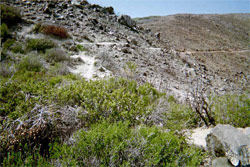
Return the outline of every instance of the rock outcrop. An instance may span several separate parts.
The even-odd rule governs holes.
[[[220,124],[211,130],[210,134],[208,134],[206,138],[207,146],[208,151],[210,151],[214,159],[218,160],[218,157],[226,157],[230,162],[233,166],[241,166],[245,167],[250,166],[250,136],[247,132],[249,131],[249,127],[244,130],[237,129],[230,125],[222,125]]]
[[[118,17],[118,21],[122,24],[131,28],[137,27],[136,26],[136,22],[133,20],[132,20],[130,16],[126,15],[122,15]]]

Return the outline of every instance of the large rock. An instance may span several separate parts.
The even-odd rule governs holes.
[[[127,26],[131,28],[136,27],[136,23],[133,19],[132,20],[130,16],[126,15],[122,15],[118,17],[118,21],[122,24]]]
[[[220,158],[215,158],[212,162],[212,167],[231,167],[233,166],[229,163],[227,158],[225,157],[218,157]]]
[[[250,136],[245,133],[241,130],[237,129],[230,125],[222,125],[220,124],[211,130],[210,134],[207,135],[206,139],[208,151],[210,151],[213,157],[227,157],[231,164],[235,166],[250,166]],[[248,132],[248,130],[245,131]]]

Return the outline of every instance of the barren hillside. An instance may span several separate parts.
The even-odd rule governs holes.
[[[141,26],[152,30],[152,34],[160,33],[161,40],[165,45],[165,47],[169,47],[174,49],[186,58],[187,54],[200,63],[205,65],[208,71],[219,74],[227,82],[230,80],[239,84],[246,79],[249,83],[250,73],[250,49],[249,45],[250,29],[250,14],[236,14],[214,15],[203,15],[181,14],[175,15],[161,17],[154,16],[143,18],[137,18],[136,20]]]

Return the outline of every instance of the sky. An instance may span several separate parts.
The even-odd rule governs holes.
[[[120,15],[122,14],[126,14],[133,17],[160,16],[164,16],[168,15],[184,13],[197,14],[215,14],[238,13],[250,13],[250,0],[88,0],[89,3],[94,3],[98,4],[102,6],[113,6],[115,10],[116,14]]]

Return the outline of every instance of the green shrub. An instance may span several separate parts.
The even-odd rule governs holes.
[[[211,99],[212,101],[211,108],[215,118],[216,122],[216,123],[227,124],[234,125],[232,126],[239,127],[249,127],[250,125],[250,100],[249,96],[247,93],[240,95],[233,94],[230,94],[222,96],[217,96]]]
[[[11,51],[14,53],[20,53],[24,54],[25,53],[24,46],[23,47],[22,43],[18,42],[16,43],[11,47]]]
[[[52,48],[56,46],[54,42],[52,40],[46,39],[32,39],[28,41],[27,48],[29,50],[35,50],[43,52],[45,52],[46,49],[48,49]]]
[[[18,70],[22,71],[23,70],[32,71],[39,72],[43,69],[43,65],[42,60],[39,56],[33,55],[29,55],[24,58],[17,64]]]
[[[6,41],[7,39],[11,37],[10,33],[8,29],[8,26],[7,25],[3,23],[4,24],[1,24],[0,28],[1,34],[0,38],[1,36],[1,43]]]
[[[85,52],[90,50],[88,50],[88,49],[79,44],[77,45],[76,46],[77,50],[82,52],[85,51]]]
[[[173,130],[181,130],[189,128],[193,128],[196,127],[199,121],[200,120],[198,115],[188,106],[187,106],[184,104],[178,104],[174,99],[174,102],[171,96],[170,96],[167,108],[167,110],[164,114],[164,124],[166,128]]]
[[[2,166],[7,167],[7,166],[9,167],[26,166],[46,167],[48,167],[50,166],[49,163],[48,163],[45,158],[40,155],[38,150],[33,150],[32,153],[26,144],[23,148],[23,150],[19,152],[8,152],[8,156],[5,158],[4,159],[2,163]]]
[[[128,120],[132,123],[137,123],[146,121],[148,117],[153,110],[153,104],[162,94],[160,93],[149,84],[145,84],[138,87],[136,81],[130,81],[123,79],[116,79],[112,78],[108,80],[104,80],[92,81],[88,82],[84,80],[77,81],[73,84],[60,88],[56,94],[54,95],[54,99],[57,100],[60,105],[75,105],[80,106],[85,109],[88,113],[82,118],[87,125],[100,120],[105,119],[111,122],[121,121]]]
[[[32,31],[36,32],[34,33],[38,33],[42,30],[41,29],[42,24],[40,23],[38,23],[34,25]]]
[[[50,74],[55,76],[62,75],[66,75],[70,74],[70,72],[66,64],[62,63],[56,63],[55,65],[50,68],[49,73]]]
[[[37,77],[34,72],[17,72],[14,77],[12,82],[6,84],[7,81],[2,80],[0,84],[0,116],[4,117],[8,116],[11,118],[16,119],[32,109],[37,101],[38,101],[37,97],[32,97],[32,96],[27,99],[26,97],[30,94],[35,93],[33,94],[37,94],[37,92],[41,92],[41,89],[48,89],[41,82],[37,82],[35,78],[35,76]]]
[[[128,122],[119,122],[112,124],[105,122],[94,126],[88,131],[81,130],[74,138],[75,144],[72,146],[63,145],[65,146],[55,148],[54,155],[61,157],[59,160],[63,166],[69,166],[74,164],[76,166],[191,166],[199,166],[204,157],[203,153],[199,149],[193,148],[188,146],[183,138],[170,133],[166,133],[158,128],[154,127],[140,126],[135,128],[131,128]]]
[[[51,63],[62,62],[66,61],[66,62],[70,61],[70,58],[62,49],[58,48],[52,48],[47,50],[46,51],[46,57],[45,57],[47,61]]]
[[[4,77],[8,77],[12,75],[11,74],[14,72],[10,69],[10,67],[4,63],[0,63],[0,76]]]
[[[9,39],[3,43],[3,50],[5,51],[9,50],[12,45],[16,42],[14,39]]]
[[[2,4],[0,4],[1,16],[1,22],[7,24],[9,26],[15,25],[16,23],[21,22],[22,18],[21,20],[21,15],[19,10],[16,8]]]

